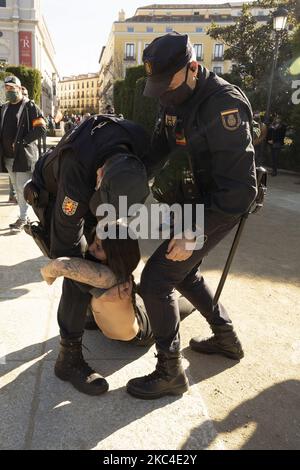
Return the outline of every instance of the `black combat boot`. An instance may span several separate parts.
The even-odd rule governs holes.
[[[227,324],[223,325],[211,325],[211,328],[214,334],[215,335],[207,339],[204,339],[200,337],[192,338],[190,344],[191,349],[197,352],[205,354],[220,354],[232,359],[236,360],[240,360],[244,357],[244,353],[240,342],[235,332],[232,324]]]
[[[155,371],[151,374],[146,376],[130,380],[127,385],[127,392],[135,397],[143,399],[156,399],[168,395],[181,395],[186,392],[189,388],[188,380],[182,366],[180,353],[174,354],[167,354],[159,351],[157,357],[158,360]]]
[[[82,338],[78,338],[75,340],[71,340],[61,339],[61,348],[55,366],[55,375],[61,380],[70,382],[78,391],[90,395],[99,395],[108,391],[109,386],[106,380],[99,374],[92,369],[85,361],[82,354]]]

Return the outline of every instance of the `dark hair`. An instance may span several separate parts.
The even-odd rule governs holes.
[[[138,240],[130,238],[128,228],[127,231],[127,239],[120,239],[120,227],[118,223],[116,223],[116,239],[107,238],[102,240],[102,246],[107,258],[107,265],[113,272],[117,278],[118,282],[122,283],[124,282],[128,282],[132,274],[139,264],[141,257]]]

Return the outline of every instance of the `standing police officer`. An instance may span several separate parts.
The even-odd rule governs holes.
[[[210,339],[193,338],[190,343],[191,348],[197,352],[209,354],[219,353],[236,360],[243,358],[243,350],[226,310],[221,304],[213,305],[213,296],[199,270],[203,259],[236,225],[242,215],[246,213],[257,195],[257,189],[252,140],[252,111],[248,100],[240,90],[198,64],[188,37],[175,32],[155,39],[144,51],[143,59],[148,77],[144,94],[151,97],[158,97],[161,105],[160,117],[156,126],[153,142],[152,165],[157,168],[161,162],[169,157],[169,168],[173,159],[185,154],[194,188],[188,187],[185,192],[185,181],[181,182],[182,196],[173,201],[181,203],[193,201],[204,204],[205,228],[205,244],[201,250],[192,250],[185,239],[168,241],[162,244],[149,260],[142,275],[140,290],[153,328],[158,354],[156,370],[148,376],[132,379],[127,386],[127,390],[131,395],[146,399],[152,399],[171,394],[181,394],[188,390],[188,381],[181,364],[179,327],[180,323],[178,305],[174,292],[175,288],[193,304],[207,320],[214,334]],[[190,189],[193,197],[188,199]]]
[[[149,193],[146,170],[142,162],[145,150],[149,148],[147,136],[141,127],[129,121],[112,116],[99,116],[88,119],[66,136],[53,151],[46,154],[39,160],[34,172],[32,182],[28,184],[24,191],[27,200],[30,200],[42,223],[51,258],[68,257],[81,257],[86,247],[86,236],[91,228],[97,226],[97,208],[103,203],[111,203],[118,213],[119,196],[128,196],[128,206],[137,203],[143,203]],[[82,339],[87,309],[90,303],[92,287],[64,278],[62,294],[58,310],[58,323],[60,328],[61,342],[60,352],[55,365],[55,375],[65,381],[69,381],[78,391],[91,395],[98,395],[108,390],[108,383],[85,362],[82,353]]]

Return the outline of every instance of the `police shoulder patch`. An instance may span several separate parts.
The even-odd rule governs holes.
[[[239,109],[232,109],[221,112],[221,116],[223,127],[227,130],[233,131],[237,130],[240,126],[242,121],[240,116]]]
[[[74,201],[68,197],[65,197],[64,201],[63,202],[62,209],[65,215],[66,214],[67,216],[71,216],[75,215],[76,212],[79,204],[78,202]]]

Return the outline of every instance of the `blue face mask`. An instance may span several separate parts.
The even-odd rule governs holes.
[[[181,104],[187,100],[193,94],[193,90],[187,83],[188,74],[189,70],[189,67],[187,67],[186,75],[184,81],[180,86],[173,90],[168,91],[162,94],[159,99],[161,104],[164,106],[177,106]]]
[[[20,99],[20,97],[19,92],[15,91],[6,91],[6,100],[10,102],[12,104],[16,104]]]

